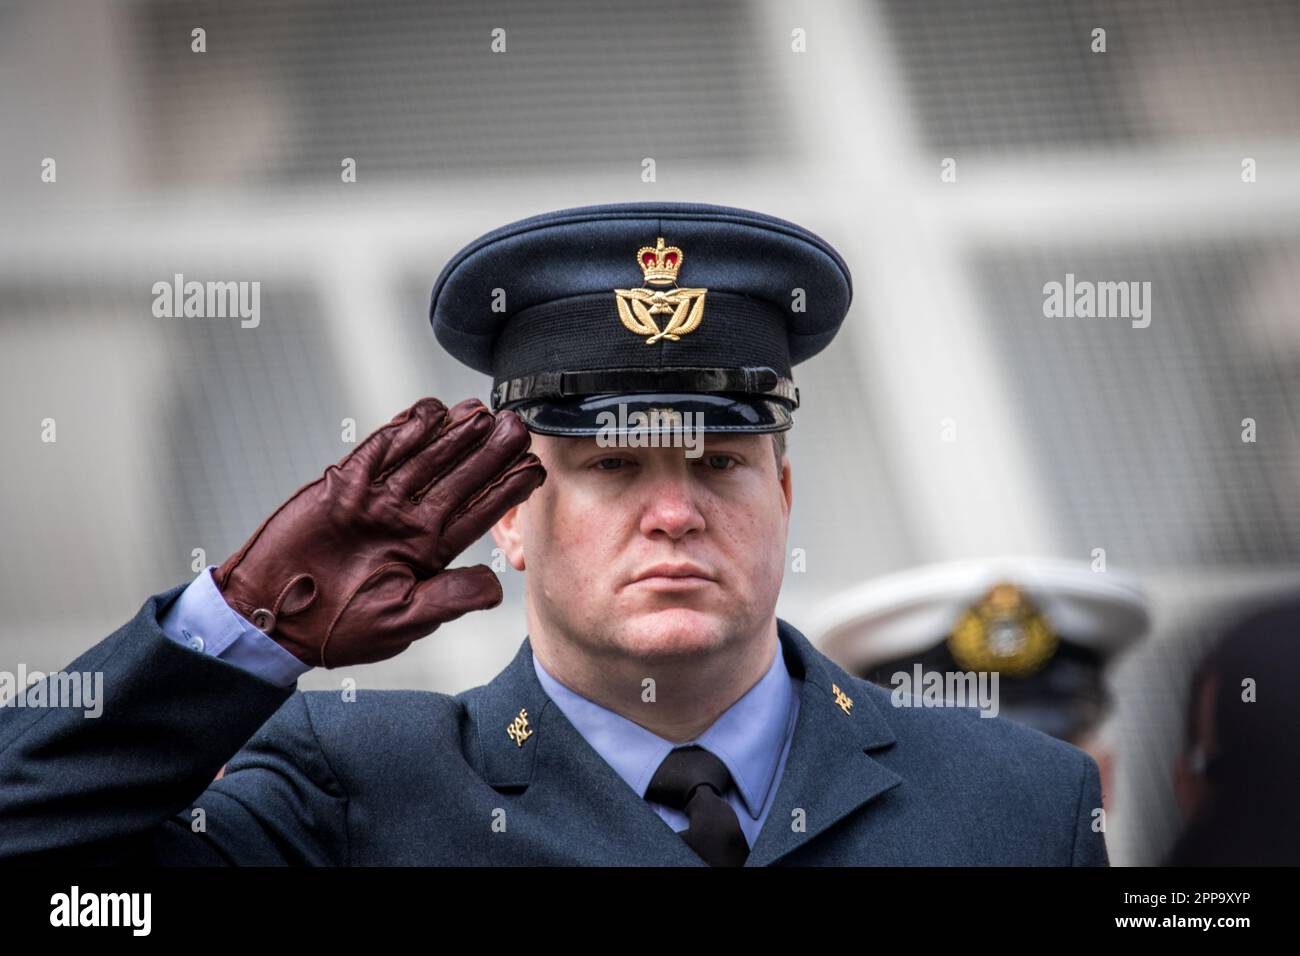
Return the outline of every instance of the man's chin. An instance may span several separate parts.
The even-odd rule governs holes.
[[[677,605],[664,608],[641,610],[624,617],[618,630],[620,637],[619,643],[629,652],[645,657],[673,657],[695,655],[715,650],[724,645],[735,628],[735,623],[717,611]]]

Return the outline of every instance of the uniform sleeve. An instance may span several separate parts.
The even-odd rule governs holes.
[[[0,711],[0,860],[23,863],[134,864],[186,865],[335,863],[347,860],[346,799],[330,771],[301,695],[218,659],[179,645],[164,634],[157,614],[181,592],[179,588],[150,597],[133,619],[62,670],[46,677]],[[100,688],[95,708],[74,705],[58,688],[74,686],[70,676]]]
[[[300,676],[312,669],[253,625],[226,602],[212,577],[213,566],[209,566],[197,576],[159,618],[163,632],[176,643],[242,668],[278,686],[292,686]]]
[[[294,694],[227,764],[219,777],[188,807],[152,834],[144,851],[127,862],[174,865],[344,866],[350,863],[347,820],[348,800],[324,756],[302,694]]]
[[[1088,753],[1081,752],[1083,767],[1076,815],[1074,843],[1071,866],[1110,866],[1103,827],[1105,818],[1101,811],[1103,807],[1099,767],[1095,761]]]

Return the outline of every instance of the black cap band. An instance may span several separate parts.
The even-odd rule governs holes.
[[[515,409],[530,431],[563,436],[614,436],[636,433],[641,435],[667,432],[716,433],[762,433],[784,431],[792,426],[793,418],[789,404],[781,400],[730,394],[693,392],[689,393],[649,393],[582,396],[520,403]]]
[[[784,400],[793,409],[799,406],[798,389],[791,380],[766,367],[726,368],[671,367],[667,368],[620,368],[588,369],[527,375],[500,382],[494,386],[491,397],[492,411],[529,400],[630,393],[732,393]]]

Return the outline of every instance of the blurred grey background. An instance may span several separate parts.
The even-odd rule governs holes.
[[[1140,574],[1154,601],[1155,633],[1115,673],[1119,775],[1107,836],[1114,864],[1155,863],[1178,831],[1169,782],[1190,665],[1228,612],[1300,586],[1300,8],[1293,2],[967,2],[931,0],[613,4],[590,2],[78,2],[0,3],[0,431],[5,441],[0,480],[0,668],[57,669],[132,616],[149,594],[194,577],[195,548],[219,564],[282,499],[348,452],[340,422],[355,418],[359,438],[422,395],[487,398],[488,380],[445,357],[427,326],[428,293],[444,261],[463,244],[496,225],[565,205],[644,200],[700,201],[754,208],[804,224],[838,247],[854,273],[855,304],[834,346],[794,371],[804,399],[790,439],[796,489],[790,543],[807,551],[807,572],[788,574],[778,613],[799,627],[826,598],[875,575],[933,561],[1013,552],[1079,558],[1104,547],[1109,564]],[[490,679],[524,638],[521,575],[504,570],[505,605],[453,623],[383,665],[307,675],[299,687],[415,687],[454,692]],[[1066,277],[1152,282],[1152,323],[1043,317],[1043,284]],[[262,320],[154,318],[152,285],[178,273],[189,279],[260,281]],[[491,561],[488,538],[457,563]],[[357,160],[357,182],[340,181],[343,158]],[[1257,421],[1258,441],[1241,442],[1242,419]],[[206,30],[206,53],[191,52],[193,28]],[[40,440],[45,418],[57,421],[57,443]],[[956,160],[956,182],[940,182],[944,159]],[[506,31],[506,53],[490,52],[495,28]],[[41,181],[44,159],[56,160],[57,182]],[[1256,161],[1257,182],[1242,182],[1243,159]],[[642,182],[643,158],[655,159],[656,182]],[[1106,53],[1091,51],[1096,27],[1106,29]]]

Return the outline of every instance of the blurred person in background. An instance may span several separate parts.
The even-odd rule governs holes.
[[[1114,704],[1106,680],[1113,663],[1142,639],[1150,626],[1149,601],[1135,578],[1119,571],[1095,572],[1088,563],[1037,557],[1006,557],[929,565],[874,579],[833,599],[817,623],[823,650],[843,666],[881,686],[895,687],[897,674],[906,674],[915,694],[913,675],[918,665],[923,673],[998,672],[998,715],[1082,748],[1099,763],[1105,802],[1112,789],[1115,755],[1102,734]]]
[[[1175,793],[1187,824],[1164,862],[1171,866],[1254,865],[1300,865],[1300,701],[1300,597],[1240,616],[1201,660],[1193,673],[1186,710],[1186,740],[1175,766]]]

